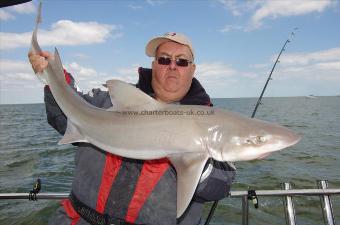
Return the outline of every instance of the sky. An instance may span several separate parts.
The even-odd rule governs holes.
[[[280,58],[264,96],[269,97],[318,95],[319,96],[340,95],[340,2],[332,0],[264,0],[260,1],[208,0],[141,0],[132,1],[85,0],[44,0],[42,7],[42,22],[38,34],[38,40],[43,50],[54,51],[55,46],[60,53],[64,68],[73,75],[80,89],[86,92],[99,87],[110,79],[120,79],[134,84],[138,77],[138,67],[150,68],[153,58],[145,56],[145,46],[150,39],[168,32],[183,33],[191,38],[196,54],[195,59],[196,69],[195,76],[202,84],[212,98],[258,97],[272,68],[277,56],[286,40],[290,40]],[[43,86],[33,72],[27,58],[32,32],[34,27],[38,1],[34,0],[28,3],[0,9],[0,104],[43,103]]]

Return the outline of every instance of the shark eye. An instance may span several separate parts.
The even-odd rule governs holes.
[[[262,136],[254,136],[249,139],[247,139],[244,141],[248,144],[256,144],[254,145],[264,143],[266,140],[266,138]]]
[[[257,143],[261,143],[265,142],[265,138],[262,136],[257,136],[256,139]]]

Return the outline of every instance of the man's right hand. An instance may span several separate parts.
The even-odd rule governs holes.
[[[32,52],[29,52],[28,55],[29,61],[32,66],[33,69],[35,73],[42,73],[45,68],[47,67],[48,63],[48,59],[52,58],[53,56],[50,52],[44,51],[41,52],[37,54]]]

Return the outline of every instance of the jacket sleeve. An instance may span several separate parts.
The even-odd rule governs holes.
[[[219,200],[228,196],[230,191],[231,184],[233,183],[236,173],[236,169],[231,163],[225,162],[221,162],[210,159],[206,165],[201,177],[200,181],[195,193],[194,201],[203,202],[214,201]]]
[[[48,86],[45,86],[44,91],[44,99],[48,123],[56,130],[62,135],[65,133],[67,125],[67,118],[58,105],[55,100]],[[100,108],[108,108],[112,105],[107,91],[103,91],[99,89],[93,89],[86,94],[79,92],[75,86],[74,78],[70,74],[65,71],[65,78],[69,85],[76,90],[78,94],[88,102],[93,105]]]

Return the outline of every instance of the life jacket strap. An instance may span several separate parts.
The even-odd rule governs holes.
[[[125,220],[109,216],[108,214],[104,214],[100,213],[88,206],[82,202],[75,196],[73,192],[71,192],[69,198],[74,209],[82,218],[83,219],[92,225],[144,225],[142,224],[138,224],[126,222]]]

